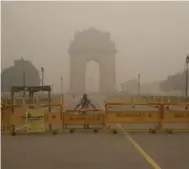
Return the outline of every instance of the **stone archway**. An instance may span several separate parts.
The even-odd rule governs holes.
[[[99,89],[100,87],[100,92],[101,94],[105,94],[110,93],[115,91],[116,76],[115,71],[115,58],[116,50],[114,42],[110,40],[110,34],[107,32],[102,32],[94,28],[76,33],[73,41],[71,42],[69,50],[70,58],[70,91],[71,93],[80,94],[85,92],[85,88],[86,68],[86,64],[89,60],[93,60],[99,63],[100,80]]]

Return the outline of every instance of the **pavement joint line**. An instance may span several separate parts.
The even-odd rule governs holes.
[[[154,169],[161,169],[161,167],[154,161],[156,160],[151,159],[153,158],[149,156],[136,141],[131,137],[129,133],[125,132],[123,132],[123,133],[126,138],[135,148],[135,149],[139,151],[139,152],[144,158],[152,167]],[[104,110],[105,110],[104,105],[103,105],[98,101],[95,99]],[[123,129],[123,127],[119,124],[115,124],[119,127],[117,128]]]

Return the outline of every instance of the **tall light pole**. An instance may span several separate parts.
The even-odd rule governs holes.
[[[26,85],[26,81],[25,71],[25,69],[23,72],[23,86],[25,89]],[[25,98],[25,93],[26,93],[24,89],[23,94],[23,98]]]
[[[43,92],[44,80],[44,67],[41,67],[41,80],[42,90],[42,94],[43,96]]]
[[[51,85],[52,95],[54,94],[54,85],[53,84]]]
[[[138,74],[138,97],[140,97],[140,74]]]
[[[183,77],[185,77],[186,73],[186,63],[184,61],[184,66]],[[183,96],[185,96],[185,83],[183,83]]]
[[[189,54],[186,58],[186,80],[185,93],[185,97],[187,97],[188,91],[188,70],[189,58]]]
[[[61,102],[62,106],[64,102],[63,91],[63,77],[61,75]]]

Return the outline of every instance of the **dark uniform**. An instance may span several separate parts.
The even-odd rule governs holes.
[[[87,94],[84,94],[82,98],[79,103],[75,108],[76,109],[81,106],[81,109],[88,109],[90,106],[95,109],[97,108],[90,102],[92,101],[88,99]],[[83,126],[86,128],[90,127],[89,126],[88,124]]]
[[[78,105],[77,104],[76,109],[81,106],[81,109],[86,109],[90,107],[90,106],[95,109],[97,108],[91,103],[91,100],[89,100],[86,94],[84,94]]]

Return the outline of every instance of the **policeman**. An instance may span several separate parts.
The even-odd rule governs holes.
[[[90,106],[95,109],[97,108],[90,102],[92,101],[88,99],[87,94],[83,94],[83,96],[80,101],[79,104],[74,108],[76,109],[81,106],[81,109],[86,109],[90,107]],[[83,126],[85,127],[83,128],[89,128],[89,125],[87,124]]]
[[[76,109],[81,106],[81,109],[85,109],[90,107],[90,106],[95,109],[97,108],[90,102],[92,101],[88,99],[87,94],[83,94],[83,96],[80,101],[79,104],[74,108]]]

